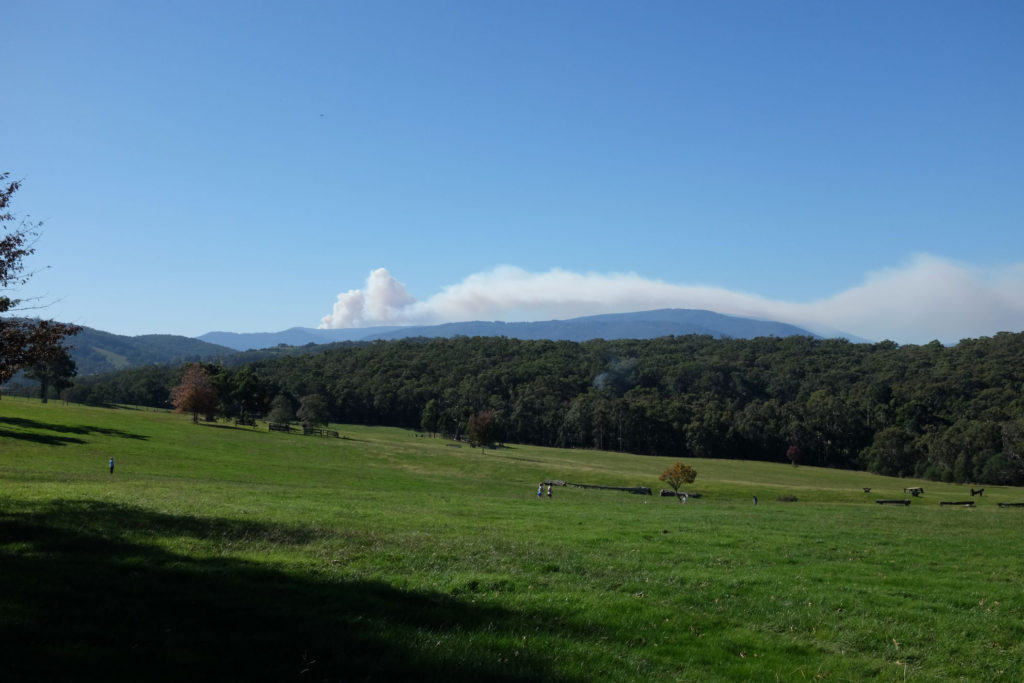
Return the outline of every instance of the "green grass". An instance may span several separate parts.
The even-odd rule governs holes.
[[[657,476],[673,459],[516,446],[486,453],[395,429],[336,426],[346,438],[326,439],[191,422],[190,417],[161,412],[101,409],[5,398],[0,403],[0,598],[0,677],[4,680],[418,680],[913,680],[1016,681],[1024,670],[1024,508],[997,508],[997,501],[1024,501],[1022,489],[988,487],[974,509],[939,507],[939,500],[969,500],[968,487],[883,478],[868,474],[753,462],[686,459],[699,472],[690,503],[603,490],[556,488],[552,499],[537,500],[536,485],[548,478],[595,484],[661,487]],[[876,498],[904,498],[907,485],[923,485],[926,493],[907,507],[878,506]]]

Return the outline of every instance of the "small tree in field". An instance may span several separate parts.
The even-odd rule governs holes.
[[[421,427],[433,437],[439,431],[441,420],[441,411],[437,400],[432,398],[426,403],[421,415]]]
[[[323,397],[318,394],[312,394],[300,398],[300,406],[295,416],[301,421],[304,427],[309,428],[327,424],[329,420],[329,414],[327,405]]]
[[[27,378],[38,380],[40,384],[40,395],[42,403],[47,403],[50,388],[55,389],[59,395],[61,391],[74,385],[71,380],[77,373],[76,364],[65,347],[57,346],[53,352],[25,367],[24,371]]]
[[[212,421],[217,403],[217,393],[212,380],[208,371],[199,364],[193,363],[188,366],[180,384],[171,390],[171,401],[177,413],[192,412],[193,416],[193,422],[197,423],[199,414],[203,413],[208,421]]]
[[[659,478],[670,486],[676,494],[677,500],[682,501],[679,493],[679,489],[682,485],[691,483],[695,480],[697,473],[692,467],[685,465],[680,462],[676,462],[675,464],[668,468],[661,474]]]
[[[295,416],[292,404],[288,397],[282,394],[280,394],[271,401],[270,408],[267,418],[271,423],[277,423],[286,424],[292,421]]]
[[[495,411],[485,410],[470,416],[467,426],[467,431],[472,444],[479,445],[484,451],[487,444],[491,442],[493,436],[495,423]]]
[[[787,458],[794,467],[798,467],[802,460],[803,456],[802,450],[796,445],[790,445],[787,450],[786,455]]]

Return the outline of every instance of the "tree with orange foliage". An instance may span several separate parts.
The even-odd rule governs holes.
[[[675,464],[668,468],[661,474],[659,478],[670,486],[676,494],[677,500],[683,502],[679,494],[679,489],[682,485],[691,483],[695,480],[697,473],[692,467],[685,465],[680,462],[676,462]]]
[[[197,423],[199,414],[203,413],[208,421],[213,421],[217,400],[217,393],[209,372],[199,364],[193,363],[187,367],[180,384],[171,389],[171,401],[176,413],[193,412],[193,422]]]

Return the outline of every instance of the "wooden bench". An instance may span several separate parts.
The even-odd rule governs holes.
[[[974,507],[974,501],[943,501],[938,504],[941,506],[955,506]]]
[[[1024,502],[1001,502],[997,505],[1002,508],[1005,507],[1024,507]]]
[[[901,504],[907,506],[911,504],[911,500],[906,500],[894,499],[892,500],[880,499],[875,502],[881,505],[892,505]]]
[[[292,428],[289,424],[275,423],[269,423],[267,428],[271,431],[277,431],[290,432]]]

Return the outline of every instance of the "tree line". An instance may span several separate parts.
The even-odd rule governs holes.
[[[263,415],[276,399],[298,408],[303,397],[321,396],[331,421],[406,427],[462,439],[483,421],[492,440],[571,448],[604,449],[663,456],[750,459],[867,470],[881,474],[960,482],[1024,485],[1024,334],[1003,333],[946,347],[938,343],[900,346],[892,342],[864,344],[799,337],[720,340],[705,336],[679,336],[651,340],[533,341],[489,337],[397,340],[335,345],[323,351],[258,360],[239,367],[205,365],[217,392],[217,413],[225,415]],[[184,369],[153,366],[79,380],[67,394],[71,400],[169,407],[169,390],[180,382]]]

